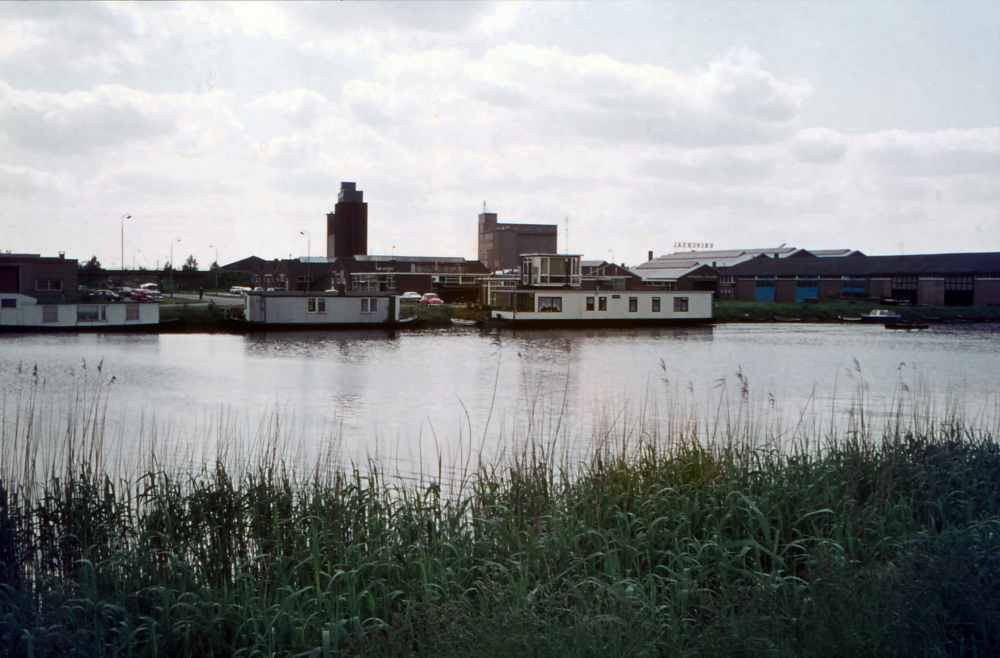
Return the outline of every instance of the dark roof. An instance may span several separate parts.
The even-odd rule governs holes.
[[[262,265],[266,260],[255,256],[252,256],[221,266],[221,269],[225,271],[244,271],[248,272],[252,271],[255,265]]]
[[[972,275],[1000,276],[1000,252],[981,253],[933,254],[897,256],[860,256],[844,258],[808,258],[778,259],[759,257],[725,269],[724,274],[730,276],[903,276],[930,275],[949,276]]]

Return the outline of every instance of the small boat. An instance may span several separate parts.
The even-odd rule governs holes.
[[[796,318],[784,316],[774,315],[773,318],[775,322],[800,322],[803,320],[800,318]]]
[[[749,314],[745,314],[743,321],[746,322],[766,322],[768,318],[762,317],[750,316]]]
[[[944,319],[942,317],[930,316],[920,316],[921,321],[929,323],[932,322],[943,322]]]
[[[896,323],[903,319],[901,315],[887,309],[873,309],[869,314],[861,316],[863,322],[870,323],[876,323],[885,324]]]
[[[857,316],[841,315],[838,315],[838,319],[843,322],[861,322],[863,318],[859,315]]]
[[[451,323],[456,326],[467,327],[474,327],[479,325],[481,323],[477,320],[467,319],[462,319],[452,318]]]
[[[961,314],[957,316],[960,321],[966,323],[980,323],[985,322],[986,318],[979,316],[967,316]]]
[[[910,321],[900,321],[902,322],[888,323],[885,324],[885,329],[894,330],[904,330],[925,329],[929,328],[929,324],[925,323]]]

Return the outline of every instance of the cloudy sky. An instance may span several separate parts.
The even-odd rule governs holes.
[[[504,221],[559,224],[560,250],[637,265],[649,251],[671,253],[675,242],[712,242],[718,248],[760,247],[853,248],[875,254],[1000,250],[1000,1],[781,2],[538,3],[86,3],[0,2],[0,249],[120,263],[120,225],[125,213],[125,262],[161,266],[175,244],[175,262],[192,253],[203,266],[256,254],[266,258],[325,254],[325,213],[332,211],[341,181],[356,181],[369,204],[369,252],[476,257],[476,218],[484,203]]]

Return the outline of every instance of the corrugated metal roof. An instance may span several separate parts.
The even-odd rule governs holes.
[[[900,256],[860,256],[849,258],[814,258],[788,259],[758,258],[730,267],[724,272],[728,276],[893,276],[926,275],[954,276],[973,275],[1000,276],[1000,252],[912,255]]]

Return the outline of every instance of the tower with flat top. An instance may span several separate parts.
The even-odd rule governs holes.
[[[367,255],[367,203],[363,201],[363,192],[356,189],[356,182],[342,182],[334,213],[327,213],[327,258],[352,257],[359,255]]]

